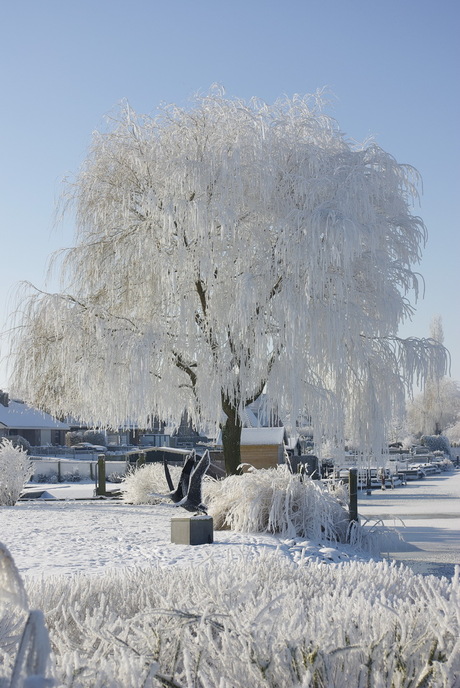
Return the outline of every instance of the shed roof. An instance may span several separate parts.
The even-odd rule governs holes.
[[[241,435],[241,446],[254,445],[280,445],[284,444],[284,427],[259,427],[257,428],[242,428]],[[222,445],[222,436],[220,432],[216,444],[218,445]]]

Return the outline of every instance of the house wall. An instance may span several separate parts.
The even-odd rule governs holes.
[[[256,468],[268,468],[277,466],[281,462],[283,455],[283,445],[241,445],[241,462],[250,464]]]
[[[43,445],[52,444],[51,431],[50,429],[45,429],[41,431],[40,445]]]
[[[27,440],[31,446],[36,446],[40,444],[40,430],[21,428],[10,428],[8,432],[8,437],[20,436]]]

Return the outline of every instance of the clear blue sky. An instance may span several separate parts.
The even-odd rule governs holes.
[[[183,104],[197,91],[206,91],[215,82],[222,84],[228,95],[244,98],[255,96],[272,103],[279,95],[306,94],[326,86],[332,96],[328,110],[348,136],[360,141],[371,136],[400,162],[413,164],[422,174],[424,186],[421,206],[414,211],[423,217],[430,235],[420,270],[426,281],[426,293],[412,322],[402,328],[402,336],[428,337],[432,317],[442,315],[446,345],[452,354],[452,376],[460,381],[460,245],[458,224],[460,99],[459,94],[460,3],[456,0],[172,0],[2,0],[0,16],[0,50],[1,88],[0,133],[1,323],[11,307],[8,302],[18,282],[28,280],[43,287],[47,258],[53,250],[71,244],[71,226],[53,230],[53,215],[63,176],[76,172],[86,154],[92,131],[103,126],[103,118],[125,97],[138,112],[153,112],[161,101]],[[0,388],[8,388],[4,369],[0,367]]]

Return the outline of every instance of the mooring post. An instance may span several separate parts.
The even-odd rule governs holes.
[[[349,519],[350,523],[354,521],[354,522],[358,522],[358,488],[358,472],[357,468],[353,468],[349,470]]]
[[[97,472],[98,478],[96,489],[96,495],[102,496],[106,496],[106,476],[105,455],[101,454],[98,457],[97,468],[98,468]]]

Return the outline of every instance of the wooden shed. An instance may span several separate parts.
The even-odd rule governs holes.
[[[241,462],[250,464],[256,468],[270,468],[284,462],[284,427],[260,427],[258,428],[243,428],[241,438]]]

